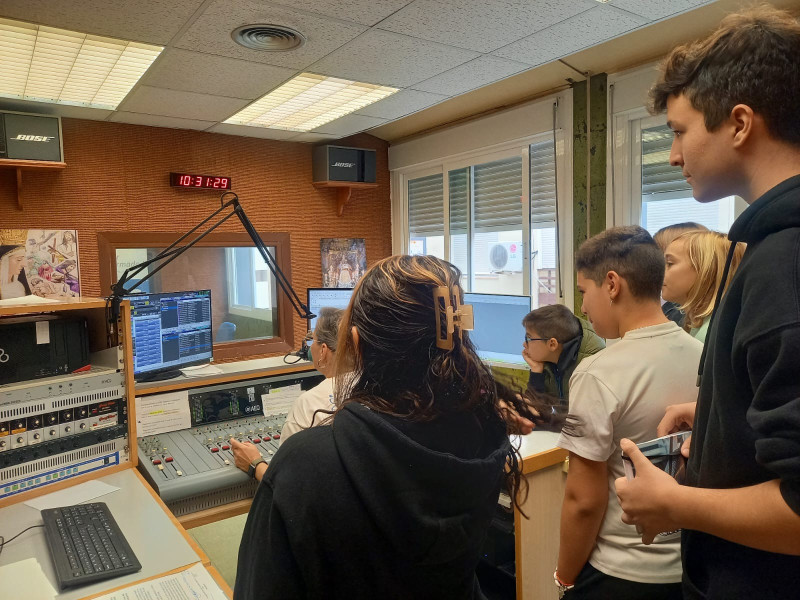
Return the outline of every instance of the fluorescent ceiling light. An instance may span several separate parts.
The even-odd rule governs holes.
[[[110,109],[115,109],[162,51],[162,47],[92,35],[4,19],[0,20],[0,96],[18,99]]]
[[[398,91],[396,88],[341,79],[308,73],[301,73],[286,83],[259,99],[224,122],[234,124],[303,132],[311,130],[382,99]]]

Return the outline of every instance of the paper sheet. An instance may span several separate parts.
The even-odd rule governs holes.
[[[175,574],[162,577],[142,583],[96,598],[95,600],[228,600],[225,595],[201,563],[197,563],[190,568]]]
[[[19,600],[22,596],[20,590],[24,587],[24,600],[53,600],[57,593],[42,569],[40,564],[36,558],[29,558],[11,564],[0,566],[0,582],[4,582],[0,587],[0,600]]]
[[[294,384],[272,389],[270,389],[268,394],[262,394],[262,405],[266,416],[277,414],[287,413],[298,396],[302,393],[301,384]]]
[[[121,489],[96,480],[89,481],[55,492],[26,501],[26,505],[40,511],[44,509],[64,506],[68,506],[88,501]]]
[[[61,302],[61,300],[54,298],[45,298],[35,295],[27,295],[14,298],[0,300],[0,306],[15,306],[31,304],[48,304]]]
[[[135,405],[137,425],[137,435],[141,437],[189,428],[191,424],[191,417],[188,398],[188,389],[179,391],[135,398]]]
[[[217,366],[208,364],[196,367],[187,367],[180,370],[182,374],[187,377],[196,377],[212,375],[222,374],[223,370]]]

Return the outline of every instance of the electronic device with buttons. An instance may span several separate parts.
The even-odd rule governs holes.
[[[191,418],[191,428],[138,438],[139,469],[175,516],[179,516],[253,497],[258,483],[235,466],[234,455],[229,443],[230,438],[254,444],[268,463],[278,448],[282,428],[289,407],[300,393],[317,385],[324,379],[317,371],[306,372],[191,389],[188,401]]]
[[[103,369],[95,365],[92,372],[67,378],[57,377],[0,387],[0,500],[62,480],[69,479],[128,461],[128,417],[123,373],[108,369]]]

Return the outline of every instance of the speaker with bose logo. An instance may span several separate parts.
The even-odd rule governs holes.
[[[346,182],[376,183],[376,150],[326,145],[313,148],[313,182],[320,182],[333,181]]]
[[[2,111],[0,115],[0,158],[11,159],[63,162],[63,154],[60,117],[56,116],[11,112]]]

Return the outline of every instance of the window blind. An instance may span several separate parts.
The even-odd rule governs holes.
[[[444,235],[443,192],[443,177],[441,173],[419,178],[408,181],[408,212],[410,237],[417,237],[440,236]]]
[[[547,140],[542,142],[530,145],[529,151],[530,167],[531,229],[537,229],[550,228],[556,226],[556,186],[554,144],[552,140]]]
[[[450,231],[451,235],[467,234],[468,228],[469,191],[469,167],[448,172],[450,212]]]
[[[641,133],[642,159],[642,197],[649,195],[692,190],[683,176],[681,167],[672,167],[669,163],[669,156],[673,138],[673,132],[665,125],[644,129]]]
[[[522,158],[518,156],[474,166],[474,215],[473,232],[504,231],[520,229],[522,222]]]

